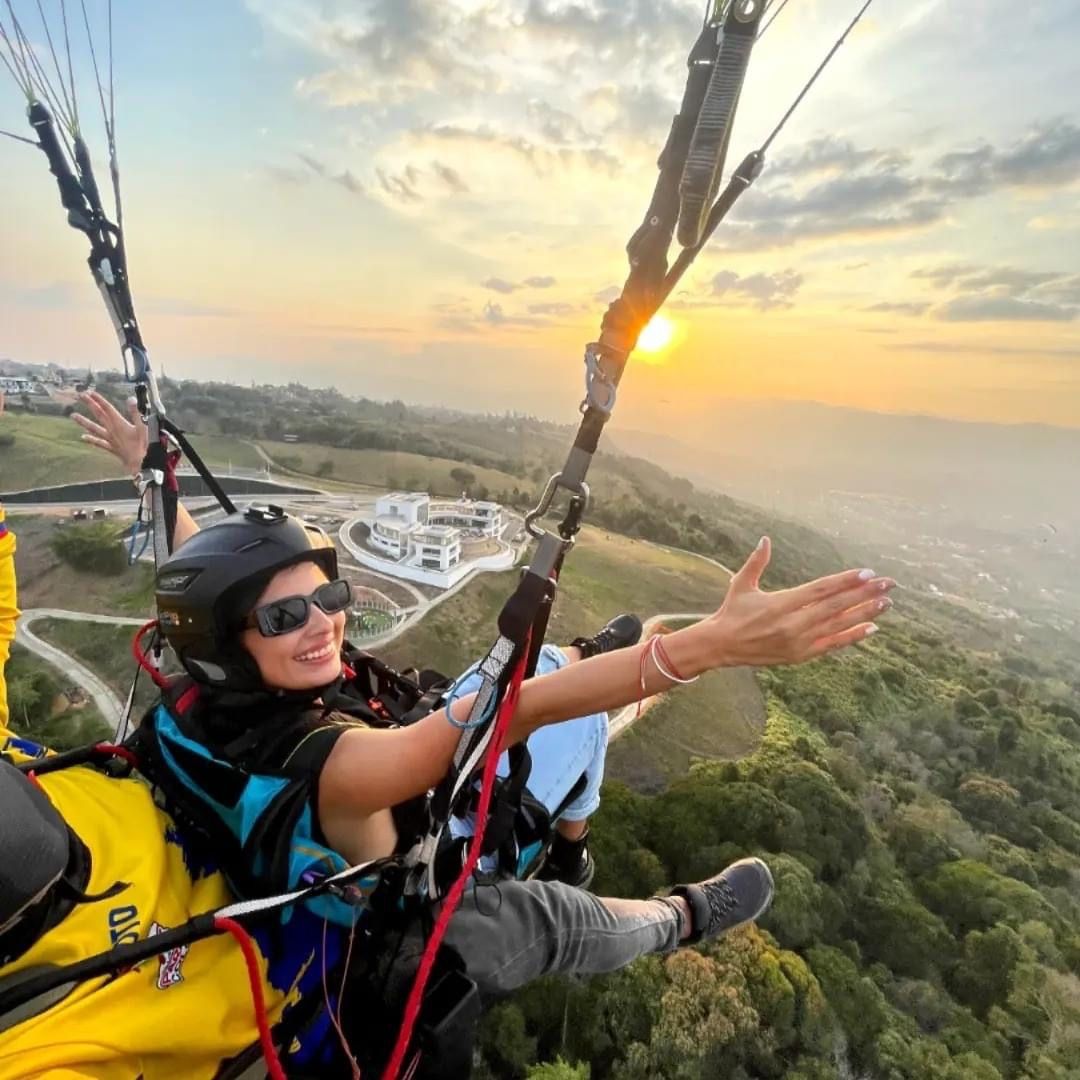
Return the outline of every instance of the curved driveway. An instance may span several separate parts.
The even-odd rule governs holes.
[[[47,618],[137,627],[143,624],[144,620],[47,608],[25,610],[17,622],[15,641],[59,669],[67,680],[81,686],[94,701],[103,718],[115,727],[123,717],[124,705],[111,688],[92,671],[69,654],[36,636],[29,627],[35,622]]]

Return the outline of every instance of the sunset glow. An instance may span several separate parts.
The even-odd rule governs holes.
[[[674,335],[674,327],[671,321],[665,316],[658,314],[652,318],[643,330],[638,340],[637,351],[648,353],[655,353],[660,351],[670,344]]]

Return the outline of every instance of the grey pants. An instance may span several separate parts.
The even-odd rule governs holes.
[[[500,997],[547,973],[599,974],[618,970],[642,955],[675,951],[679,943],[682,917],[676,903],[661,899],[646,900],[600,899],[587,892],[557,882],[509,881],[493,886],[471,887],[449,925],[446,942],[461,955],[485,999]]]

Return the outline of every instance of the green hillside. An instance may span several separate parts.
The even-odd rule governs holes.
[[[114,478],[123,475],[122,469],[109,455],[89,447],[81,441],[81,429],[69,418],[6,412],[0,421],[0,431],[5,437],[0,443],[0,490],[21,490],[55,484]],[[262,462],[254,448],[240,440],[225,436],[215,435],[200,437],[198,450],[211,466],[261,467]]]

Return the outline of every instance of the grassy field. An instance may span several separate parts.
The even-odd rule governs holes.
[[[140,563],[115,576],[83,574],[59,560],[52,550],[49,542],[62,517],[8,514],[8,525],[17,535],[16,566],[20,608],[53,607],[62,609],[136,617],[150,617],[153,611],[152,569],[147,563]]]
[[[15,435],[14,446],[0,448],[0,490],[21,490],[55,484],[114,478],[124,473],[113,458],[81,442],[81,429],[69,418],[6,413],[0,417],[0,433]],[[243,467],[260,467],[263,463],[253,446],[239,440],[221,436],[194,436],[193,443],[210,466],[231,464]]]
[[[94,451],[80,440],[81,431],[71,419],[58,417],[43,417],[21,414],[5,414],[0,420],[0,432],[16,436],[14,446],[0,448],[0,490],[23,490],[45,485],[109,478],[120,475],[122,470],[104,453]]]
[[[430,487],[437,494],[460,495],[460,484],[450,477],[450,470],[461,467],[459,462],[448,459],[392,451],[337,448],[307,443],[289,443],[261,440],[260,444],[269,455],[277,460],[300,459],[294,469],[305,475],[315,477],[323,462],[332,462],[333,468],[327,479],[383,489],[404,488],[411,490],[426,490]],[[480,483],[493,490],[512,490],[515,485],[522,486],[525,482],[507,473],[492,469],[467,466]]]
[[[694,759],[733,760],[746,756],[759,746],[765,728],[766,710],[762,694],[753,672],[747,668],[711,671],[692,686],[682,687],[663,696],[627,731],[611,745],[608,754],[607,774],[640,791],[660,791],[674,778],[685,775]]]
[[[136,668],[131,649],[131,642],[135,628],[123,626],[55,619],[45,619],[34,624],[34,633],[42,639],[73,656],[99,676],[118,696],[122,702],[126,700]],[[156,696],[151,680],[144,673],[140,678],[136,697],[137,715],[154,701]]]

